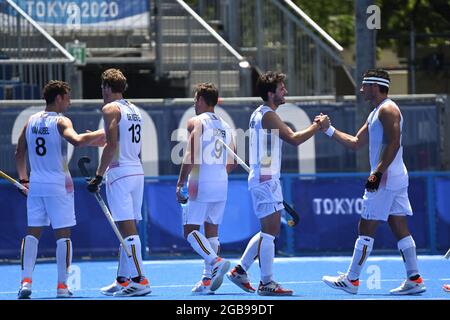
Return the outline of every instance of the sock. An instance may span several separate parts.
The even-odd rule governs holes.
[[[203,258],[207,264],[212,264],[213,262],[217,257],[217,255],[211,246],[209,242],[205,237],[205,236],[198,231],[194,230],[187,236],[187,240],[190,244],[194,251],[198,253],[199,255],[203,257]]]
[[[127,261],[129,272],[129,276],[133,279],[140,279],[143,275],[143,267],[141,251],[141,244],[140,240],[139,235],[132,235],[125,238],[124,240],[131,254],[131,257],[127,257]],[[123,255],[126,255],[125,251]]]
[[[351,263],[347,272],[347,277],[351,280],[355,280],[359,279],[360,274],[364,264],[371,252],[373,247],[374,239],[370,237],[364,235],[360,235],[356,240],[353,254]]]
[[[61,238],[56,241],[56,258],[58,274],[58,283],[62,283],[66,284],[69,273],[69,268],[71,264],[72,260],[72,244],[70,238]]]
[[[275,237],[269,234],[261,232],[260,234],[262,239],[260,243],[259,252],[259,260],[261,272],[261,280],[263,284],[267,284],[268,282],[272,281],[273,269],[273,264],[275,252],[275,245],[274,243]]]
[[[259,232],[253,236],[249,242],[240,260],[239,265],[246,271],[250,268],[253,263],[258,256],[258,252],[259,244],[261,240],[261,233]]]
[[[217,255],[219,255],[220,249],[220,245],[219,238],[217,237],[211,237],[206,239],[209,241],[211,247],[216,254]],[[202,273],[202,278],[211,278],[211,265],[209,264],[205,261],[204,266],[203,275]]]
[[[411,235],[405,237],[398,241],[398,248],[403,259],[405,266],[407,277],[410,278],[414,276],[419,274],[417,259],[416,250],[416,246],[414,241]]]
[[[37,256],[38,244],[39,240],[32,235],[28,235],[22,240],[21,253],[21,260],[22,280],[26,278],[32,279],[32,273],[34,269],[36,261]]]
[[[128,258],[126,253],[125,250],[122,245],[120,245],[119,252],[119,261],[117,273],[117,279],[119,282],[123,282],[130,278],[130,269],[128,265]]]

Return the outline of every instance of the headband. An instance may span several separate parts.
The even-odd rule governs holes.
[[[362,83],[365,84],[376,84],[388,87],[389,88],[390,81],[386,79],[378,77],[364,77]]]

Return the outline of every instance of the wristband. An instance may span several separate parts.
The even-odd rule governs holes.
[[[331,126],[324,132],[327,136],[332,137],[333,133],[334,135],[335,130],[336,129],[332,126]]]

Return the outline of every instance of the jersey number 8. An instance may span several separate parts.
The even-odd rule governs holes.
[[[36,140],[36,154],[39,156],[44,156],[46,154],[45,139],[41,137],[38,137]]]

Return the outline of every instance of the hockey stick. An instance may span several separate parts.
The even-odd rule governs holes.
[[[132,256],[123,238],[113,220],[111,213],[103,199],[98,191],[94,193],[94,195],[113,230],[120,242],[128,257]],[[85,165],[86,163],[90,163],[90,158],[86,157],[81,157],[78,161],[78,166],[82,174],[85,178],[88,183],[91,178]]]
[[[450,249],[448,249],[448,250],[444,256],[445,259],[449,259],[450,257]]]
[[[291,228],[299,223],[299,216],[297,212],[289,205],[284,201],[283,200],[283,204],[285,208],[285,211],[290,215],[292,219],[288,220],[288,224]],[[225,143],[221,139],[217,139],[233,156],[236,161],[248,172],[246,173],[250,173],[250,167]]]
[[[7,180],[11,183],[18,188],[23,191],[28,192],[28,190],[25,186],[21,184],[17,181],[2,171],[0,169],[0,176]],[[27,195],[25,193],[21,193],[25,196]]]

